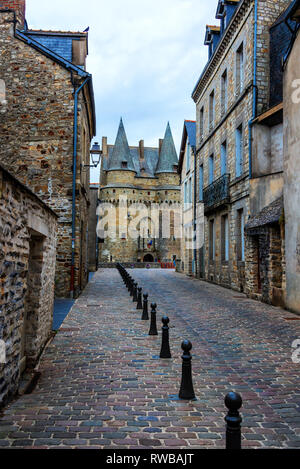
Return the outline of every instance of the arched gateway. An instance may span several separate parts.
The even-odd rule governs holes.
[[[148,254],[144,256],[144,262],[148,262],[153,263],[154,261],[154,259],[152,255],[150,254]]]

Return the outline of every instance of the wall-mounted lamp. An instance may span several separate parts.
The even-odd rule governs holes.
[[[100,146],[98,142],[95,142],[90,152],[91,157],[93,165],[82,165],[82,168],[96,168],[99,166],[101,159],[102,152],[100,148]]]

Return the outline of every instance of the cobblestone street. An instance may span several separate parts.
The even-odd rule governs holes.
[[[0,447],[71,448],[181,448],[188,449],[225,447],[224,397],[228,391],[235,390],[243,396],[243,448],[300,448],[300,414],[299,365],[292,362],[292,342],[300,337],[300,323],[294,314],[248,299],[243,295],[166,270],[135,270],[130,272],[148,294],[150,300],[158,303],[158,326],[163,312],[169,316],[172,360],[159,360],[161,337],[148,337],[149,323],[140,320],[141,312],[136,310],[117,270],[99,270],[74,306],[54,340],[47,348],[40,365],[41,377],[33,394],[23,396],[6,408],[0,419]],[[177,400],[181,375],[181,341],[186,338],[192,341],[194,385],[197,401],[185,402]]]

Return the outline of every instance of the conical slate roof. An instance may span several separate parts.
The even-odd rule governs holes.
[[[117,136],[113,151],[109,158],[108,163],[108,171],[116,170],[120,170],[125,171],[123,170],[135,171],[135,169],[131,155],[126,134],[123,123],[122,118],[121,118]]]
[[[171,129],[169,123],[168,123],[160,154],[158,162],[155,173],[157,174],[162,173],[173,173],[178,171],[173,166],[178,166],[178,158],[173,139]]]

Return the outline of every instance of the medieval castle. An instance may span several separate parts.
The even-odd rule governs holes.
[[[178,170],[178,159],[169,123],[166,130],[164,139],[159,141],[159,148],[145,147],[143,139],[137,147],[129,146],[124,126],[121,120],[116,140],[114,145],[108,145],[106,136],[102,142],[102,164],[100,174],[99,205],[98,210],[106,206],[112,212],[115,208],[116,228],[114,233],[101,240],[99,252],[99,261],[103,263],[111,262],[150,263],[171,263],[180,257],[180,238],[176,238],[175,227],[175,214],[172,208],[178,206],[180,202],[180,190]],[[163,211],[170,216],[170,231],[168,236],[164,237],[162,223]],[[151,214],[153,207],[158,205],[165,208],[159,211],[157,219]],[[130,223],[136,219],[136,236],[130,232]],[[138,221],[134,215],[138,215]]]

